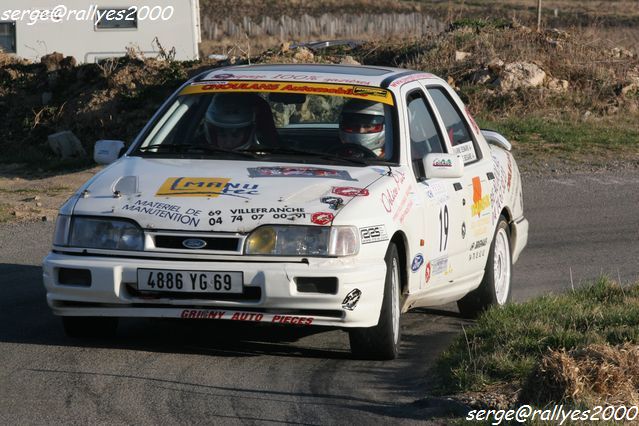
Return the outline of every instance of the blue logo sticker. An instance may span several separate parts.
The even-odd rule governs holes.
[[[422,254],[420,253],[415,256],[412,262],[411,267],[411,271],[413,272],[417,272],[423,264],[424,262],[424,258]]]

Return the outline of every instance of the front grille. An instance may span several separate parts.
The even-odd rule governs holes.
[[[146,246],[146,251],[153,251],[157,252],[190,254],[197,253],[202,254],[241,255],[242,251],[245,235],[236,233],[212,233],[168,231],[147,231],[147,235],[150,239]]]
[[[181,236],[157,235],[155,238],[155,244],[156,248],[176,249],[183,250],[187,249],[192,250],[232,251],[234,252],[239,250],[240,239],[232,237],[231,238],[219,237],[198,237],[197,239],[204,241],[207,245],[200,249],[189,249],[182,244],[186,240],[193,239],[193,237]]]

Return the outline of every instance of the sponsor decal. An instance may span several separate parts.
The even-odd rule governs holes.
[[[471,252],[472,250],[476,250],[480,248],[484,247],[487,245],[488,237],[481,239],[472,243],[470,248]]]
[[[472,216],[480,216],[483,211],[490,208],[491,202],[489,194],[482,196],[482,185],[481,181],[479,177],[473,177],[472,181],[473,189],[473,203],[471,207]]]
[[[472,222],[470,226],[473,236],[478,237],[485,235],[489,232],[488,230],[491,220],[490,216],[486,216],[476,220]]]
[[[274,315],[270,322],[273,323],[285,324],[300,325],[312,325],[314,318],[312,317],[291,316],[289,315]]]
[[[258,167],[256,168],[248,168],[249,176],[253,178],[266,177],[294,177],[317,178],[328,178],[344,180],[357,181],[350,176],[349,171],[306,167]]]
[[[443,256],[433,260],[431,263],[431,274],[434,275],[438,275],[447,272],[448,266],[448,258],[447,256]]]
[[[486,252],[486,250],[479,250],[481,251],[477,251],[470,253],[469,254],[469,258],[468,260],[470,261],[474,260],[479,259],[485,256]]]
[[[181,312],[180,317],[184,319],[222,319],[226,313],[225,311],[220,311],[198,310],[192,310],[188,309]]]
[[[157,196],[178,197],[204,197],[215,198],[221,195],[226,196],[231,196],[249,199],[249,196],[258,194],[259,185],[231,182],[230,178],[187,177],[170,177],[164,182],[155,195]]]
[[[428,198],[436,201],[441,204],[446,203],[449,199],[449,195],[444,184],[441,182],[424,182],[423,184],[425,189],[426,195]]]
[[[504,201],[504,196],[507,190],[508,178],[508,172],[501,162],[499,157],[493,152],[492,159],[493,157],[493,169],[494,179],[491,193],[492,213],[492,223],[494,224],[499,217]]]
[[[230,209],[231,214],[254,214],[263,213],[261,214],[270,213],[303,213],[305,212],[304,208],[286,207],[272,207],[270,208],[257,208],[235,209]]]
[[[325,225],[330,223],[333,221],[334,217],[335,216],[331,213],[325,212],[317,212],[312,214],[311,218],[311,222],[315,224],[321,225]]]
[[[465,110],[472,127],[476,134],[479,134],[481,131],[479,127],[475,121],[467,107]]]
[[[236,81],[198,82],[185,87],[179,94],[184,95],[215,92],[276,92],[289,93],[312,94],[334,96],[340,96],[352,98],[365,99],[390,105],[394,105],[393,97],[390,91],[385,89],[341,84],[332,84],[309,82],[289,82],[249,80]]]
[[[452,161],[451,159],[435,159],[433,162],[433,166],[436,167],[449,168],[453,166]]]
[[[134,212],[162,218],[185,225],[196,227],[199,225],[201,219],[199,216],[203,211],[190,208],[183,211],[181,206],[167,203],[144,200],[136,200],[135,203],[127,203],[120,208],[125,211]]]
[[[345,187],[333,187],[331,191],[334,194],[346,197],[369,196],[369,192],[367,188]]]
[[[370,95],[380,97],[385,97],[387,93],[387,90],[379,88],[371,87],[367,87],[355,86],[353,89],[353,94],[359,95],[370,96]]]
[[[420,253],[413,258],[411,265],[411,271],[413,272],[417,272],[424,262],[424,258],[422,254]]]
[[[191,249],[201,249],[205,247],[206,247],[207,243],[203,240],[195,238],[190,238],[182,241],[182,245],[186,248]]]
[[[371,226],[360,228],[361,243],[364,244],[372,243],[389,240],[384,225],[377,225],[375,226]]]
[[[511,189],[512,177],[512,160],[510,155],[507,155],[508,162],[507,167],[507,187],[509,191]]]
[[[307,215],[303,207],[291,207],[286,206],[282,207],[263,207],[241,208],[229,209],[226,213],[231,216],[226,219],[230,219],[231,223],[240,222],[244,222],[244,220],[260,221],[263,220],[276,220],[285,219],[293,221],[300,219],[305,219]],[[217,223],[222,223],[221,210],[209,211],[209,216],[213,216],[210,221],[214,221]]]
[[[355,79],[345,78],[346,79],[338,78],[322,78],[321,81],[325,82],[336,83],[349,84],[366,85],[371,83],[368,81]]]
[[[466,163],[471,162],[477,159],[472,140],[464,143],[453,146],[453,153],[457,155],[462,157],[463,162]]]
[[[264,315],[259,313],[234,312],[230,319],[230,320],[235,321],[250,321],[259,322],[263,319]]]
[[[209,76],[207,79],[216,80],[226,80],[231,79],[235,77],[233,74],[227,73],[228,74],[220,73],[222,74],[217,74]]]
[[[259,322],[298,325],[311,325],[315,318],[311,317],[285,315],[265,314],[252,312],[232,311],[211,310],[203,309],[184,309],[179,315],[180,318],[187,319],[222,319],[236,321]]]
[[[320,198],[320,202],[324,203],[329,205],[331,209],[336,210],[344,203],[344,201],[341,197],[328,196]]]
[[[431,78],[435,77],[431,74],[427,73],[417,73],[419,74],[414,74],[395,80],[394,81],[390,83],[389,87],[397,87],[402,85],[413,81],[423,79]]]
[[[425,268],[425,281],[427,284],[430,280],[431,276],[431,268],[432,270],[431,264],[432,263],[428,262]]]
[[[397,170],[390,176],[394,179],[394,184],[387,188],[381,195],[381,201],[382,205],[387,212],[392,213],[394,209],[393,220],[403,223],[407,215],[411,210],[414,204],[414,197],[410,196],[415,194],[412,191],[412,184],[406,185],[402,191],[402,186],[406,179],[405,173]]]
[[[316,75],[294,74],[278,74],[271,77],[267,77],[270,79],[283,80],[309,80],[313,81],[318,79]]]
[[[351,311],[355,308],[361,297],[362,292],[358,289],[354,289],[348,293],[342,303],[342,307],[343,309]]]
[[[394,183],[384,191],[381,195],[381,202],[386,212],[391,213],[398,197],[402,185],[406,178],[403,172],[398,171],[390,176],[394,179]]]

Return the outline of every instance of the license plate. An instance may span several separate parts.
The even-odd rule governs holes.
[[[177,292],[206,293],[242,293],[243,289],[243,272],[196,271],[183,271],[148,269],[138,269],[138,289],[146,291]]]

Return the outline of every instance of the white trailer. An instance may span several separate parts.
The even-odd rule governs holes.
[[[123,56],[126,52],[127,47],[134,47],[148,57],[155,57],[160,51],[160,45],[168,52],[175,48],[175,60],[193,60],[199,58],[198,45],[201,41],[199,0],[175,0],[169,3],[153,0],[95,0],[89,3],[83,0],[3,0],[0,4],[0,49],[5,52],[36,61],[42,56],[56,51],[75,58],[80,63],[95,62],[105,58]]]

